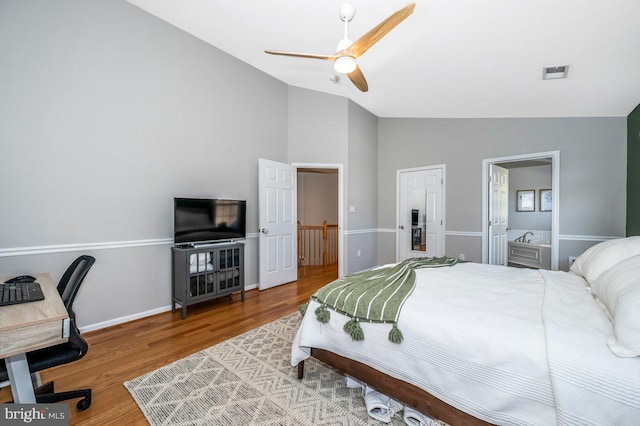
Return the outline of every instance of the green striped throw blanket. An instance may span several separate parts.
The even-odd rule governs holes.
[[[329,308],[352,318],[344,325],[344,330],[351,335],[352,340],[364,340],[364,334],[359,322],[363,321],[385,323],[389,323],[393,325],[389,335],[389,340],[395,343],[400,343],[403,339],[402,334],[398,328],[397,323],[401,308],[415,287],[415,269],[434,267],[452,266],[459,262],[458,259],[446,257],[438,258],[416,258],[408,259],[394,266],[361,272],[340,278],[328,284],[316,292],[311,298],[321,304],[315,311],[318,320],[324,323],[328,322],[330,317]],[[306,311],[306,305],[301,308]]]

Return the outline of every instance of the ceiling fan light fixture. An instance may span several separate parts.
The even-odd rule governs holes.
[[[388,33],[413,13],[416,3],[412,3],[392,14],[359,38],[356,42],[352,42],[348,37],[348,22],[352,19],[356,9],[351,5],[342,5],[340,8],[340,19],[344,21],[344,37],[338,44],[335,55],[322,55],[307,53],[302,53],[268,50],[264,50],[267,54],[316,59],[333,61],[335,71],[340,74],[346,74],[355,87],[362,92],[368,92],[368,84],[361,70],[357,64],[356,60]]]
[[[354,58],[350,56],[342,56],[337,58],[334,62],[334,68],[336,72],[343,74],[348,74],[352,72],[356,69],[356,62]]]

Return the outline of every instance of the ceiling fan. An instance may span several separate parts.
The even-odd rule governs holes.
[[[287,52],[283,51],[265,50],[268,54],[309,58],[334,61],[334,70],[339,73],[346,74],[356,87],[363,92],[368,92],[368,84],[362,72],[356,63],[356,59],[363,55],[366,51],[410,15],[412,14],[416,3],[412,3],[394,13],[361,37],[357,41],[353,42],[347,37],[347,25],[353,18],[355,14],[355,7],[350,4],[342,4],[339,10],[339,14],[340,18],[345,24],[344,38],[338,43],[335,54],[331,55],[327,55]]]

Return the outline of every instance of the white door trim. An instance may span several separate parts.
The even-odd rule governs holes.
[[[552,220],[551,241],[552,245],[551,250],[551,270],[558,270],[559,266],[559,223],[560,201],[560,150],[551,151],[485,159],[482,164],[482,263],[488,263],[488,223],[489,219],[488,206],[488,200],[489,164],[497,163],[548,158],[552,158],[552,183],[553,199]]]
[[[437,169],[441,169],[443,182],[442,187],[442,208],[441,215],[443,223],[442,226],[442,253],[446,253],[446,237],[445,239],[446,231],[446,164],[442,164],[438,165],[401,169],[396,170],[396,219],[395,223],[396,245],[396,261],[400,260],[400,240],[399,225],[401,222],[400,212],[401,208],[400,204],[401,202],[401,173],[419,171],[425,171]]]
[[[344,212],[343,209],[344,186],[343,169],[343,164],[337,163],[291,163],[297,174],[298,169],[303,168],[338,169],[338,277],[342,277],[344,274],[345,261],[344,236],[345,231],[343,227]]]

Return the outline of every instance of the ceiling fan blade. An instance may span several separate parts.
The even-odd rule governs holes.
[[[413,13],[415,7],[415,3],[412,3],[396,12],[383,21],[352,44],[349,48],[345,49],[349,54],[355,58],[359,57],[363,54],[389,32]]]
[[[287,52],[283,51],[265,50],[265,53],[276,55],[288,56],[297,57],[309,58],[325,60],[334,60],[338,57],[334,55],[323,55],[303,53]]]
[[[360,68],[356,64],[356,67],[354,71],[348,74],[349,78],[357,88],[363,92],[368,92],[368,85],[366,80]]]

